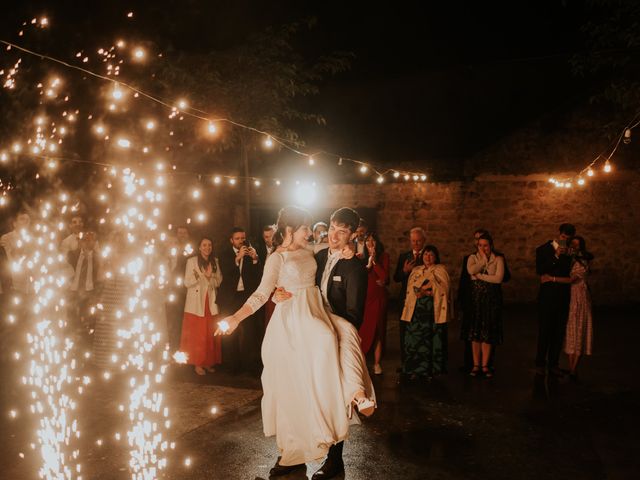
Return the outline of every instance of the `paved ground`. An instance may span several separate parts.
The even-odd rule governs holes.
[[[345,449],[347,479],[437,479],[500,478],[617,479],[638,478],[640,472],[639,441],[640,421],[640,363],[634,360],[640,328],[635,311],[598,310],[595,319],[595,355],[583,362],[580,383],[536,379],[531,368],[536,336],[535,310],[522,305],[506,309],[505,344],[497,353],[497,376],[491,380],[473,379],[458,372],[463,349],[454,324],[450,333],[450,374],[428,384],[397,386],[395,369],[398,364],[397,322],[389,320],[389,349],[384,364],[385,374],[375,378],[380,407],[375,415],[354,429]],[[183,366],[173,369],[167,391],[173,419],[172,435],[178,445],[171,457],[166,479],[264,479],[276,458],[274,439],[263,438],[259,407],[259,380],[248,377],[233,378],[220,373],[198,378]],[[82,407],[83,438],[82,459],[85,479],[130,479],[126,468],[127,456],[122,444],[111,439],[117,424],[117,380],[108,384],[98,382],[84,400],[90,404]],[[24,419],[8,420],[5,416],[0,426],[4,446],[0,454],[3,469],[0,478],[23,479],[37,478],[37,455],[28,448],[30,428]],[[4,389],[3,403],[14,401],[19,390]],[[316,469],[316,464],[308,466],[309,477]],[[95,445],[96,438],[104,438],[103,446]],[[192,460],[189,468],[182,462],[188,457]],[[211,414],[211,406],[217,406],[219,413]],[[304,474],[288,478],[304,479]]]

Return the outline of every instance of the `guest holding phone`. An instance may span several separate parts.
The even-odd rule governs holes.
[[[229,246],[221,252],[219,259],[223,279],[218,296],[221,314],[227,316],[237,311],[246,301],[259,284],[262,273],[262,269],[257,252],[248,241],[245,230],[239,227],[233,227],[229,239]],[[242,370],[252,374],[258,374],[261,369],[260,352],[260,342],[263,330],[263,321],[259,315],[254,314],[245,320],[233,334],[223,338],[223,366],[233,373],[237,373]]]

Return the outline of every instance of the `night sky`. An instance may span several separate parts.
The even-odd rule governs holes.
[[[337,50],[354,52],[353,68],[326,81],[320,95],[311,100],[311,108],[327,117],[328,126],[307,125],[298,127],[309,145],[382,165],[415,165],[445,177],[457,175],[464,159],[479,152],[552,109],[570,109],[586,100],[585,84],[571,74],[568,62],[572,54],[582,48],[583,3],[566,1],[496,2],[397,2],[374,7],[372,2],[355,3],[331,1],[298,2],[202,1],[186,0],[178,1],[136,2],[50,2],[15,5],[0,22],[4,38],[13,38],[20,20],[45,12],[56,26],[77,30],[79,36],[90,34],[112,38],[122,26],[125,13],[133,9],[137,17],[125,28],[142,38],[148,35],[170,43],[177,50],[198,51],[235,45],[263,28],[310,17],[317,18],[317,28],[299,37],[299,48],[308,57]],[[48,53],[66,56],[65,45],[47,44]]]

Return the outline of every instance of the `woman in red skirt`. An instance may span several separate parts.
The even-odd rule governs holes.
[[[388,293],[386,287],[389,281],[389,255],[384,251],[384,247],[375,233],[371,232],[366,236],[365,243],[368,260],[367,266],[368,274],[368,284],[364,315],[364,319],[359,331],[362,351],[365,355],[374,345],[374,374],[378,375],[383,372],[380,364],[386,337],[386,328]]]
[[[205,237],[199,241],[199,251],[197,255],[188,259],[186,265],[184,283],[187,290],[183,321],[180,350],[187,354],[187,363],[194,365],[197,375],[205,375],[206,371],[214,372],[213,366],[222,362],[220,337],[214,337],[215,325],[218,313],[218,307],[216,303],[216,292],[222,281],[222,277],[217,258],[212,255],[212,240]]]

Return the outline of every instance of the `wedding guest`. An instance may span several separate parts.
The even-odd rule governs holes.
[[[170,244],[168,260],[170,275],[165,306],[165,313],[167,325],[168,340],[172,351],[177,351],[180,347],[180,343],[187,290],[184,284],[184,276],[187,260],[193,253],[193,249],[190,244],[191,240],[189,230],[187,226],[182,225],[176,228],[176,236]]]
[[[184,275],[184,285],[187,290],[180,346],[180,351],[187,354],[187,362],[194,367],[196,374],[201,375],[214,371],[214,365],[220,364],[222,360],[222,351],[220,337],[213,337],[216,329],[215,324],[219,311],[216,301],[217,297],[217,290],[221,283],[223,278],[218,260],[213,254],[213,244],[211,238],[203,237],[198,244],[198,254],[187,259]]]
[[[239,227],[234,227],[229,238],[229,246],[220,252],[219,263],[223,278],[218,295],[221,314],[227,315],[237,311],[246,301],[259,284],[262,274],[262,270],[256,250],[248,243],[245,230]],[[263,318],[253,314],[239,325],[241,326],[231,335],[225,336],[223,342],[223,352],[224,364],[232,373],[236,373],[240,370],[245,370],[251,373],[257,373],[260,367],[259,343],[263,330]]]
[[[0,308],[4,309],[5,302],[9,294],[12,289],[11,280],[11,271],[10,266],[7,255],[4,248],[0,246]]]
[[[95,295],[98,290],[98,284],[101,278],[100,271],[100,257],[96,247],[96,236],[95,232],[89,231],[83,233],[79,239],[78,248],[71,250],[67,253],[67,260],[73,271],[70,282],[69,303],[70,318],[76,329],[78,329],[85,325],[90,313],[90,309],[95,303]]]
[[[554,376],[562,376],[563,372],[559,368],[559,358],[565,335],[568,316],[570,297],[570,284],[557,282],[555,279],[570,276],[572,260],[568,252],[568,243],[576,232],[575,226],[564,222],[559,228],[558,236],[542,245],[536,249],[536,272],[542,279],[544,275],[551,278],[551,281],[541,282],[538,299],[539,315],[539,328],[536,361],[536,373],[544,376],[547,367],[550,374]]]
[[[488,365],[493,345],[501,345],[503,337],[502,312],[502,294],[501,285],[504,275],[504,257],[495,254],[492,236],[484,232],[478,239],[477,253],[470,255],[467,262],[467,271],[471,280],[471,299],[469,320],[463,326],[463,335],[465,339],[472,342],[473,360],[474,365],[470,372],[470,376],[476,376],[481,373],[489,379],[494,375]]]
[[[571,284],[569,312],[568,317],[564,350],[568,356],[570,376],[571,380],[577,380],[577,368],[582,355],[591,355],[593,337],[591,297],[587,281],[590,267],[590,263],[593,259],[593,255],[586,250],[586,243],[584,238],[580,236],[574,236],[570,243],[570,254],[574,257],[569,277],[556,277],[555,282]],[[548,283],[554,279],[548,275],[543,275],[542,282]]]
[[[313,225],[312,232],[313,236],[314,250],[314,254],[321,250],[329,247],[328,240],[328,226],[325,222],[319,221]]]
[[[461,340],[465,342],[463,366],[462,370],[468,374],[474,366],[472,348],[472,342],[467,339],[464,333],[468,328],[471,318],[472,313],[471,290],[471,278],[468,272],[467,265],[469,257],[478,251],[478,241],[481,235],[489,232],[482,228],[478,228],[474,233],[474,253],[467,255],[463,257],[458,289],[458,304],[461,315],[461,325],[460,336]]]
[[[92,359],[94,364],[103,368],[114,368],[118,365],[114,360],[119,353],[118,344],[120,338],[117,333],[126,320],[121,313],[126,310],[128,301],[135,289],[135,284],[131,275],[119,268],[122,261],[130,249],[127,240],[126,235],[123,231],[117,230],[111,233],[108,244],[110,251],[103,268],[104,275],[102,282],[102,287],[97,299],[99,309],[97,310],[95,328],[93,339],[93,352]]]
[[[63,239],[60,245],[60,250],[62,254],[66,256],[68,252],[76,250],[79,248],[80,239],[80,235],[84,228],[84,221],[82,216],[78,215],[74,215],[71,219],[69,225],[70,235]]]
[[[409,277],[404,306],[401,316],[401,321],[406,322],[404,346],[405,350],[403,368],[402,373],[412,379],[427,379],[447,372],[447,327],[450,311],[450,280],[446,269],[440,262],[439,252],[435,246],[426,245],[420,253],[421,264],[414,267]]]
[[[360,218],[359,224],[356,230],[355,247],[355,256],[360,259],[366,262],[368,258],[366,245],[365,241],[368,231],[368,225],[364,219]]]
[[[262,237],[258,242],[256,249],[262,268],[266,265],[266,261],[269,256],[275,249],[273,242],[273,236],[275,232],[275,225],[264,225],[262,233]],[[275,304],[272,300],[271,302],[272,294],[269,299],[260,310],[260,312],[256,315],[262,315],[264,318],[264,330],[266,328],[275,308]]]
[[[272,253],[274,249],[273,242],[273,235],[275,230],[273,225],[265,225],[262,230],[262,237],[258,241],[256,246],[256,250],[261,266],[264,267],[267,257]]]
[[[413,227],[409,233],[409,238],[411,249],[410,251],[401,253],[399,256],[393,279],[394,281],[402,284],[400,298],[405,300],[407,292],[407,283],[409,276],[414,268],[422,263],[420,252],[421,252],[426,242],[426,235],[423,229],[419,227]],[[405,350],[404,341],[404,330],[406,326],[406,322],[400,320],[399,324],[401,363],[404,364],[404,354]]]
[[[5,234],[0,237],[0,247],[4,248],[10,267],[13,262],[17,262],[25,250],[25,245],[22,245],[22,235],[28,235],[31,222],[30,217],[26,210],[20,210],[16,215],[13,222],[13,230]],[[17,269],[11,268],[11,283],[14,292],[20,294],[27,294],[31,292],[30,282],[25,268]]]
[[[389,283],[390,271],[390,262],[389,255],[384,251],[384,247],[377,234],[369,231],[366,235],[368,282],[363,322],[359,330],[361,341],[362,350],[365,356],[373,345],[374,347],[374,374],[378,375],[383,374],[381,364],[383,351],[386,341],[386,329],[388,294],[386,287]]]

